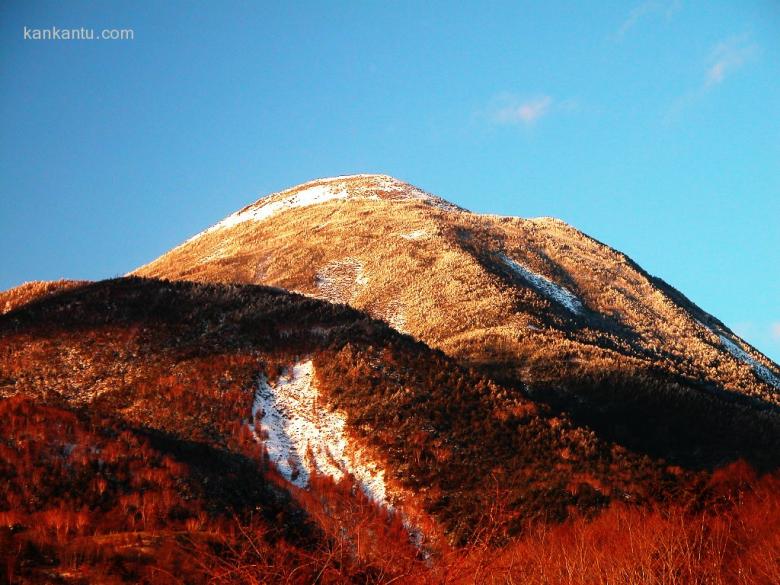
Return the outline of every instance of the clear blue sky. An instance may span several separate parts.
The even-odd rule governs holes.
[[[244,2],[46,2],[7,0],[0,5],[0,250],[0,289],[32,279],[99,278],[121,274],[149,260],[260,195],[317,177],[362,172],[390,173],[475,211],[524,216],[555,215],[626,253],[732,327],[777,361],[780,353],[780,5],[772,0],[571,2],[475,2],[463,9],[446,2],[421,8],[419,2],[260,3]],[[24,41],[23,27],[133,28],[133,41]]]

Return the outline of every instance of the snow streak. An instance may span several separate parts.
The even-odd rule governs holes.
[[[371,499],[389,508],[384,479],[384,469],[349,442],[345,429],[346,418],[342,413],[328,410],[320,401],[319,393],[314,382],[314,367],[311,359],[297,363],[272,384],[264,377],[260,377],[252,411],[254,423],[251,427],[257,439],[263,442],[270,459],[285,478],[300,488],[308,486],[311,472],[328,475],[337,481],[348,475],[353,476],[363,492]]]
[[[503,253],[499,253],[498,256],[512,271],[526,281],[541,294],[549,299],[558,303],[574,314],[580,314],[584,311],[583,306],[579,298],[567,289],[555,283],[546,277],[532,271],[521,264],[510,258]]]
[[[752,357],[738,345],[723,335],[718,334],[722,344],[731,355],[743,362],[752,367],[758,376],[766,382],[780,390],[780,379],[775,375],[765,366]]]
[[[345,189],[333,189],[331,185],[316,185],[297,192],[285,198],[256,204],[244,210],[234,213],[202,233],[208,233],[218,230],[231,227],[249,221],[260,222],[286,210],[313,205],[339,199],[346,199],[349,195]]]

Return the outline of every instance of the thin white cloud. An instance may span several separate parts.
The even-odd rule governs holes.
[[[621,39],[643,19],[652,15],[664,15],[668,20],[674,13],[678,11],[682,4],[681,0],[646,0],[635,6],[631,11],[626,18],[621,24],[616,33],[617,38]]]
[[[758,52],[758,45],[752,41],[748,35],[735,36],[720,43],[712,50],[710,59],[711,63],[707,71],[705,87],[709,88],[721,83],[732,73],[740,68]]]
[[[549,113],[553,102],[552,96],[544,95],[523,101],[520,101],[511,96],[504,96],[499,101],[500,103],[493,108],[492,115],[493,121],[499,124],[506,125],[514,125],[518,124],[531,125]]]
[[[716,87],[724,82],[733,73],[745,65],[759,53],[760,49],[758,44],[754,42],[748,34],[731,37],[719,43],[711,50],[703,80],[695,88],[690,90],[673,101],[666,115],[666,122],[670,121],[677,117],[682,111],[701,99]]]
[[[777,323],[773,323],[770,327],[770,331],[773,338],[779,341],[780,341],[780,322],[775,322]]]

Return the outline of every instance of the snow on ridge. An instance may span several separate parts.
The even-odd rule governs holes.
[[[564,225],[568,225],[565,221],[559,218],[552,216],[537,216],[539,217],[528,218],[528,221],[539,223],[550,223]]]
[[[262,375],[259,380],[252,411],[253,423],[250,427],[258,440],[263,442],[270,459],[285,478],[296,486],[303,488],[307,487],[312,472],[328,475],[337,481],[349,474],[353,477],[365,495],[374,501],[391,509],[384,480],[385,470],[350,442],[345,431],[346,418],[341,412],[328,410],[320,401],[319,392],[314,382],[314,366],[310,359],[296,364],[282,375],[272,384]]]
[[[534,272],[512,259],[502,252],[497,255],[512,271],[528,282],[540,293],[549,299],[555,301],[574,314],[582,314],[584,310],[583,304],[577,296],[567,289],[561,286],[544,276]]]
[[[765,366],[756,360],[745,351],[737,344],[728,338],[721,334],[717,333],[724,348],[734,357],[752,367],[756,374],[763,380],[777,389],[780,389],[780,379],[775,375]]]
[[[345,199],[350,196],[345,189],[335,190],[329,185],[316,185],[298,191],[287,197],[276,199],[265,198],[257,203],[231,215],[206,230],[199,235],[234,226],[249,221],[260,222],[284,211],[295,208],[309,206],[334,200]]]
[[[449,211],[462,211],[459,207],[409,184],[386,175],[358,174],[316,179],[288,189],[270,194],[241,210],[230,215],[216,224],[190,238],[185,244],[195,240],[208,233],[227,228],[249,221],[261,222],[282,212],[296,208],[305,207],[330,201],[350,199],[380,200],[377,191],[399,195],[396,199],[415,199],[423,201],[434,207]]]
[[[377,187],[388,192],[394,192],[400,194],[402,199],[415,199],[423,201],[433,207],[447,211],[462,211],[462,209],[440,197],[431,194],[410,184],[386,175],[376,175],[374,178]]]

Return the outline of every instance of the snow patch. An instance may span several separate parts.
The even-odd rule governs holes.
[[[401,238],[409,240],[415,240],[428,238],[429,234],[426,230],[422,229],[418,229],[407,233],[401,234]]]
[[[409,332],[406,328],[406,318],[403,305],[397,301],[392,301],[388,306],[383,316],[385,320],[392,328],[401,333],[405,334],[409,334]]]
[[[406,323],[405,315],[401,312],[397,312],[390,315],[388,319],[389,325],[398,332],[405,334],[409,332],[405,329]]]
[[[540,293],[549,299],[558,303],[574,314],[582,314],[584,309],[583,305],[577,296],[567,289],[561,286],[544,276],[534,272],[502,253],[498,253],[499,258],[515,273],[534,287]]]
[[[272,384],[263,376],[259,380],[252,411],[254,423],[251,428],[257,439],[263,442],[270,459],[285,478],[296,486],[304,488],[308,486],[312,471],[327,475],[338,481],[348,475],[353,476],[360,488],[370,499],[389,508],[383,468],[350,443],[345,432],[346,417],[342,413],[329,410],[320,401],[320,396],[314,381],[314,367],[311,359],[297,363]]]
[[[261,222],[287,210],[310,206],[335,200],[358,199],[366,200],[395,199],[415,199],[423,201],[433,207],[448,211],[463,211],[459,207],[409,184],[385,175],[350,175],[314,180],[281,192],[270,194],[249,206],[229,216],[211,227],[187,240],[185,244],[191,242],[208,233],[238,225],[250,221]],[[381,197],[380,193],[385,195],[390,197]]]
[[[763,380],[777,389],[780,389],[780,379],[775,375],[765,366],[756,360],[745,351],[738,345],[723,335],[718,334],[722,345],[732,356],[752,367],[757,375]]]
[[[262,201],[241,211],[234,213],[203,232],[197,236],[233,226],[249,221],[260,222],[289,209],[309,206],[334,200],[345,199],[350,196],[345,189],[333,189],[332,185],[317,185],[298,191],[287,197],[274,200]]]

